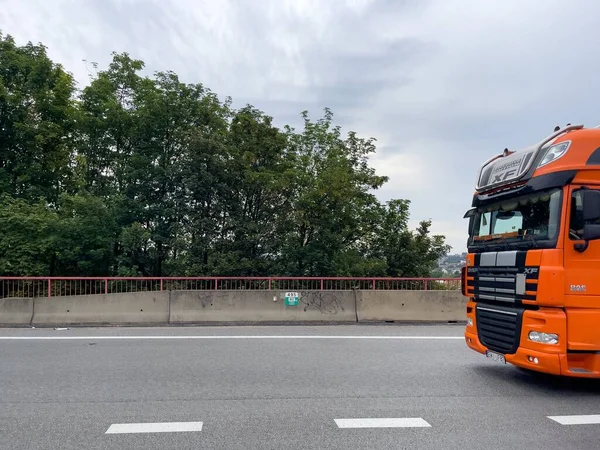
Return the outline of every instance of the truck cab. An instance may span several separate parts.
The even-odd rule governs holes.
[[[479,170],[471,209],[464,215],[469,221],[468,253],[462,273],[462,294],[468,297],[465,339],[469,347],[493,360],[545,373],[578,377],[600,378],[600,128],[586,128],[582,125],[569,125],[556,131],[533,146],[514,152],[507,149],[483,163]]]

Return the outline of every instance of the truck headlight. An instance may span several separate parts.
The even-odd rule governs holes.
[[[566,141],[552,146],[548,148],[543,158],[538,165],[538,168],[543,166],[558,159],[564,155],[567,151],[570,145],[571,141]]]
[[[558,344],[558,335],[553,333],[546,333],[534,331],[530,331],[528,337],[530,341],[546,344],[554,345]]]
[[[473,321],[471,317],[468,317],[467,320],[467,325],[469,326],[473,326]]]

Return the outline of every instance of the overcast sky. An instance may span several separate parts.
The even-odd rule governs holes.
[[[507,147],[517,149],[541,140],[558,124],[583,123],[588,126],[600,125],[600,1],[592,0],[319,0],[0,0],[0,29],[23,45],[29,40],[46,44],[51,57],[71,71],[82,86],[89,80],[84,58],[106,67],[114,50],[144,60],[148,71],[173,70],[186,82],[201,82],[222,97],[231,96],[238,107],[249,102],[274,117],[277,124],[299,125],[299,113],[306,109],[317,120],[325,106],[332,109],[336,123],[363,136],[378,139],[378,151],[372,162],[380,174],[388,175],[391,181],[377,194],[381,199],[410,198],[413,227],[419,220],[432,218],[434,232],[445,234],[454,251],[465,251],[467,222],[461,218],[471,202],[476,173],[481,162]]]

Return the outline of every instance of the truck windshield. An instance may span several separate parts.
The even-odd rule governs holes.
[[[548,241],[554,241],[558,235],[561,200],[561,189],[548,190],[505,200],[479,208],[473,217],[469,240],[469,246],[480,246],[485,247],[498,241],[507,242],[529,242],[533,245],[548,244]]]

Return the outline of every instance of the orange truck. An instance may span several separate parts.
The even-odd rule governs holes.
[[[469,347],[495,361],[550,374],[578,377],[600,378],[600,128],[586,128],[582,125],[569,125],[560,128],[537,144],[516,152],[507,150],[491,158],[480,167],[471,209],[465,215],[469,220],[468,254],[462,272],[462,294],[468,297],[465,339]]]

